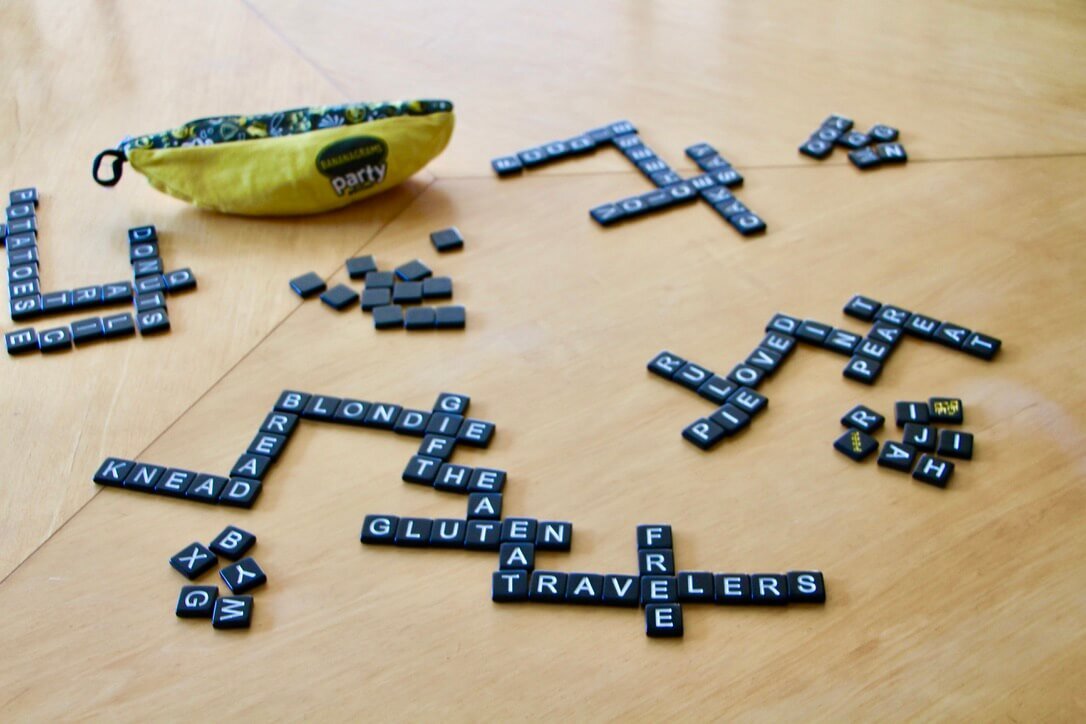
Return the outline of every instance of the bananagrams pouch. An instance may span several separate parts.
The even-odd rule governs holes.
[[[95,158],[92,173],[95,181],[104,186],[117,185],[126,161],[159,190],[204,209],[239,215],[296,215],[316,213],[339,208],[395,186],[419,171],[445,148],[454,127],[453,103],[443,100],[414,100],[397,103],[362,103],[303,108],[262,115],[216,117],[192,121],[170,131],[125,139],[117,148],[104,151]],[[112,177],[100,176],[102,162],[111,158]]]

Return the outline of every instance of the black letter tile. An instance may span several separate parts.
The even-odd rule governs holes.
[[[107,338],[112,338],[135,335],[135,321],[131,314],[127,313],[118,314],[107,316],[102,319],[103,327],[103,335]]]
[[[63,351],[71,348],[72,344],[72,340],[69,328],[59,327],[55,328],[41,330],[38,337],[38,345],[40,350],[44,353],[49,353]]]
[[[862,431],[855,429],[849,429],[834,442],[834,448],[845,455],[857,462],[861,462],[878,448],[878,442]]]
[[[363,427],[365,416],[368,410],[368,405],[365,401],[350,399],[344,399],[339,401],[335,409],[332,420],[337,423]]]
[[[928,403],[928,417],[933,424],[962,424],[964,415],[964,408],[961,400],[956,398],[936,397],[930,397]]]
[[[432,520],[423,518],[400,518],[394,540],[394,545],[405,547],[428,547],[432,528]]]
[[[876,300],[860,295],[854,295],[845,306],[843,310],[845,314],[864,321],[872,321],[882,305]]]
[[[426,434],[417,454],[429,457],[437,458],[444,461],[450,457],[456,444],[455,438]]]
[[[529,599],[535,601],[551,603],[560,603],[564,601],[567,588],[567,574],[558,572],[536,570],[533,573],[530,580]]]
[[[568,573],[566,599],[570,604],[593,605],[598,605],[603,603],[603,592],[604,578],[602,574],[582,573]]]
[[[953,349],[961,349],[971,333],[971,330],[949,322],[942,322],[935,331],[933,337],[934,341]]]
[[[427,485],[433,485],[440,467],[443,461],[437,459],[419,455],[415,455],[410,458],[401,477],[406,482]]]
[[[640,598],[640,577],[618,574],[608,574],[604,576],[602,601],[603,605],[627,607],[638,607]]]
[[[643,524],[637,526],[636,531],[637,547],[639,550],[646,549],[671,549],[673,546],[673,538],[671,525],[666,524]]]
[[[389,545],[393,544],[399,521],[397,516],[371,514],[365,516],[360,536],[361,543],[375,545],[380,544]]]
[[[794,335],[800,340],[820,347],[824,345],[827,338],[832,331],[832,327],[812,320],[805,320],[799,326]]]
[[[751,574],[750,578],[751,590],[751,600],[754,605],[787,605],[789,595],[788,582],[786,576],[777,574]]]
[[[365,419],[365,426],[389,430],[393,429],[402,409],[401,406],[388,403],[374,402],[370,407]]]
[[[879,362],[858,355],[851,358],[843,371],[843,375],[848,378],[871,385],[874,384],[881,372],[882,366]]]
[[[903,443],[910,445],[920,451],[931,452],[935,451],[936,441],[936,435],[935,428],[925,424],[907,422],[904,426]]]
[[[885,467],[907,473],[911,471],[917,453],[915,448],[908,444],[889,440],[884,443],[877,459],[878,466]]]
[[[218,586],[202,586],[186,585],[181,588],[175,611],[176,616],[180,618],[211,618],[214,605],[218,596]]]
[[[93,477],[94,482],[99,484],[117,487],[121,487],[129,472],[136,463],[132,461],[124,459],[111,457],[107,457],[96,472]]]
[[[252,507],[262,490],[262,484],[260,480],[236,477],[229,480],[220,494],[218,500],[220,504],[247,509]]]
[[[841,424],[847,427],[855,428],[869,434],[873,433],[882,427],[885,421],[884,416],[863,405],[857,405],[841,418]]]
[[[440,466],[432,484],[435,489],[449,492],[468,493],[468,486],[473,470],[468,466],[445,463]]]
[[[940,321],[917,313],[914,313],[903,326],[906,333],[919,338],[927,340],[932,339],[936,330],[940,324]]]
[[[993,359],[998,352],[1001,346],[1001,340],[978,332],[973,332],[966,340],[962,348],[963,351],[974,356],[987,360]]]
[[[822,573],[818,571],[792,571],[787,574],[788,593],[789,601],[795,603],[824,603],[826,597],[824,579]]]
[[[730,395],[734,393],[738,388],[735,384],[714,374],[713,376],[697,388],[697,394],[702,397],[718,405],[724,404]]]
[[[472,520],[480,519],[485,520],[500,520],[502,507],[502,493],[470,493],[468,496],[467,519]]]
[[[678,594],[677,579],[673,576],[649,576],[641,575],[640,580],[641,589],[640,600],[641,606],[663,603],[674,603],[678,601]]]
[[[529,578],[530,574],[527,570],[499,570],[492,573],[492,602],[518,602],[528,600]]]
[[[301,418],[325,421],[331,421],[333,418],[341,400],[335,397],[317,395],[313,395],[309,400],[301,414]]]
[[[501,529],[501,542],[529,542],[534,544],[536,540],[538,532],[538,520],[530,518],[520,518],[515,517],[503,519]]]
[[[519,543],[505,542],[500,544],[499,555],[499,568],[503,570],[532,570],[534,566],[534,545],[530,543]]]
[[[499,551],[499,522],[492,520],[468,520],[466,526],[464,549],[471,550]]]
[[[537,550],[562,551],[571,551],[572,534],[573,530],[571,522],[559,521],[538,521],[535,543]]]
[[[461,427],[457,435],[458,442],[470,447],[483,448],[489,447],[495,430],[495,425],[491,422],[468,418]]]
[[[170,321],[165,309],[154,309],[137,315],[136,316],[136,321],[141,335],[146,336],[163,333],[169,331],[170,327]]]
[[[649,371],[670,380],[673,379],[674,375],[686,364],[686,360],[671,353],[666,351],[662,351],[655,356],[647,365]]]
[[[165,281],[166,289],[170,294],[175,294],[197,288],[196,279],[190,268],[184,268],[165,273],[163,276]]]
[[[232,593],[239,595],[247,592],[266,583],[268,577],[252,557],[247,557],[220,570],[220,575]]]
[[[167,470],[159,479],[154,488],[154,492],[158,494],[181,498],[185,497],[188,489],[196,478],[196,473],[180,469],[172,468]]]
[[[230,472],[230,477],[250,478],[262,481],[271,462],[271,458],[266,456],[244,453],[237,460]]]
[[[768,399],[764,396],[747,387],[741,387],[729,397],[728,402],[736,407],[753,416],[768,406]]]
[[[430,547],[463,549],[466,536],[467,521],[460,519],[435,519],[432,524],[429,543]]]
[[[913,479],[938,487],[945,488],[949,482],[954,470],[954,464],[950,461],[941,459],[928,454],[922,454],[912,474]]]
[[[682,432],[682,437],[703,450],[709,450],[722,441],[725,436],[723,428],[705,418],[700,418],[687,426]]]
[[[683,636],[683,628],[682,607],[678,604],[650,604],[645,607],[646,627],[646,635],[651,638],[678,638]]]
[[[677,574],[678,590],[678,597],[680,602],[689,602],[712,603],[714,599],[714,587],[713,574],[709,572],[696,572],[682,571]]]
[[[719,605],[748,605],[752,602],[751,595],[751,581],[749,575],[736,573],[721,573],[714,575],[714,602]]]
[[[38,350],[38,337],[36,331],[32,328],[25,328],[5,333],[5,338],[6,348],[9,355],[18,355]]]
[[[300,414],[306,406],[310,398],[310,394],[291,390],[283,390],[274,407],[275,411]]]
[[[220,630],[241,629],[250,629],[254,605],[252,596],[245,595],[243,596],[221,596],[215,600],[212,618],[212,627]]]
[[[217,504],[221,493],[230,481],[225,477],[203,474],[198,474],[196,478],[186,493],[186,499],[211,504]]]
[[[195,542],[187,546],[170,558],[169,565],[190,580],[194,580],[215,566],[218,562],[216,556],[207,548],[199,542]]]
[[[233,561],[239,560],[256,542],[256,536],[235,526],[229,525],[211,542],[209,548],[216,554]]]
[[[396,422],[393,429],[396,433],[410,436],[423,437],[430,418],[430,413],[417,410],[403,409]]]
[[[972,433],[947,430],[941,430],[938,435],[937,454],[945,457],[972,460],[973,442],[973,437]]]

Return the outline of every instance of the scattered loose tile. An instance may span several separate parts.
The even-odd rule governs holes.
[[[939,458],[929,454],[921,454],[911,477],[917,480],[941,488],[946,487],[954,471],[954,464],[950,461]]]
[[[221,569],[220,576],[234,595],[244,594],[253,589],[265,584],[267,580],[266,574],[252,557],[247,557]]]
[[[430,240],[438,252],[446,252],[461,249],[464,243],[464,239],[460,231],[455,227],[451,227],[430,233]]]
[[[209,549],[199,542],[193,542],[171,557],[169,562],[172,567],[187,578],[191,580],[198,578],[216,565],[218,561],[216,556]]]
[[[359,301],[359,294],[354,290],[343,284],[339,284],[320,295],[320,300],[325,304],[333,309],[340,311]]]
[[[213,609],[218,597],[218,588],[213,586],[187,585],[182,586],[175,609],[176,616],[180,618],[211,618]]]
[[[847,427],[855,428],[869,434],[874,433],[882,427],[885,421],[884,416],[863,405],[856,405],[841,418],[841,424]]]
[[[857,462],[861,462],[879,448],[876,440],[860,430],[854,429],[849,429],[834,442],[835,449]]]
[[[877,459],[878,466],[885,467],[907,473],[911,472],[917,453],[916,449],[911,445],[894,441],[885,441]]]
[[[227,629],[248,629],[251,625],[253,610],[253,597],[246,595],[239,596],[221,596],[215,600],[212,621],[213,628],[222,630]]]

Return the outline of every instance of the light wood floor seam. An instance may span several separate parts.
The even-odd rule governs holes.
[[[317,74],[331,85],[346,98],[351,95],[348,89],[328,74],[326,70],[311,58],[297,45],[288,38],[276,25],[271,22],[248,0],[242,0],[242,4],[274,35],[280,40],[301,60],[312,68]]]

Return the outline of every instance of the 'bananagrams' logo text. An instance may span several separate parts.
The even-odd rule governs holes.
[[[369,188],[384,180],[387,170],[387,160],[388,148],[384,141],[375,137],[359,136],[338,141],[323,148],[317,155],[316,164],[318,171],[329,179],[331,185],[337,196],[350,195]]]

